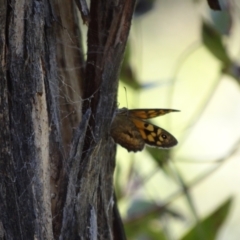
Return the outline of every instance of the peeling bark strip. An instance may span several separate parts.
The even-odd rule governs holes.
[[[109,129],[113,113],[116,107],[116,100],[119,72],[131,23],[135,0],[92,0],[89,14],[88,47],[87,61],[85,66],[82,47],[80,42],[81,34],[78,28],[77,8],[73,1],[66,5],[65,1],[39,1],[12,0],[8,1],[0,1],[0,57],[1,61],[0,76],[0,210],[0,235],[4,235],[4,239],[48,239],[108,239],[123,240],[125,237],[114,194],[113,183],[113,175],[115,164],[115,145],[109,136]],[[84,103],[83,116],[80,124],[82,102],[77,99],[83,95]],[[78,126],[73,139],[70,153],[69,153],[72,130]],[[68,97],[73,101],[67,102]]]
[[[53,233],[51,209],[51,192],[53,189],[50,184],[50,165],[57,164],[52,160],[57,157],[57,161],[61,163],[61,134],[59,130],[58,104],[54,97],[58,96],[49,83],[57,83],[57,77],[55,57],[55,40],[53,28],[50,32],[47,26],[50,22],[49,5],[40,1],[30,1],[26,2],[22,0],[20,1],[1,1],[1,14],[5,14],[6,20],[3,45],[7,51],[1,62],[3,68],[4,80],[1,90],[1,94],[4,98],[5,110],[4,119],[0,119],[1,130],[1,134],[0,138],[5,142],[7,148],[5,154],[1,155],[4,152],[3,145],[0,146],[1,150],[0,199],[0,216],[3,226],[5,239],[53,239]],[[3,2],[6,4],[3,11],[2,6]],[[2,129],[5,129],[5,137],[2,133]]]
[[[72,146],[69,159],[68,161],[69,165],[69,174],[67,192],[65,205],[63,211],[63,219],[61,232],[60,239],[71,239],[76,234],[74,228],[70,227],[72,224],[76,224],[75,221],[76,221],[75,216],[73,219],[73,216],[78,213],[76,213],[76,205],[75,207],[76,199],[76,193],[78,182],[78,175],[79,171],[80,163],[84,141],[85,136],[87,127],[89,120],[90,115],[90,111],[89,109],[83,117],[81,123],[76,131],[72,142]]]
[[[90,219],[91,213],[93,207],[97,213],[98,239],[124,239],[124,233],[114,232],[116,228],[113,224],[116,223],[121,225],[121,222],[115,213],[116,203],[111,204],[114,198],[113,179],[113,173],[115,165],[115,150],[114,145],[109,136],[109,127],[111,123],[112,116],[116,107],[116,96],[118,84],[118,77],[129,32],[134,9],[135,1],[125,0],[116,1],[92,0],[90,8],[90,21],[88,33],[88,50],[84,91],[84,99],[90,98],[89,102],[85,101],[84,112],[90,107],[92,111],[86,138],[85,139],[84,154],[81,160],[80,175],[80,185],[77,208],[82,212],[78,220],[78,230],[79,236],[83,239],[90,239],[88,230],[80,227]],[[117,220],[114,223],[113,219]],[[85,207],[89,204],[89,207]]]

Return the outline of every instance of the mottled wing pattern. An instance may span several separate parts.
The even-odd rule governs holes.
[[[123,108],[118,110],[116,115],[112,123],[111,128],[111,135],[116,143],[118,143],[129,151],[141,151],[145,144],[155,147],[164,148],[168,148],[172,147],[177,144],[177,140],[169,133],[165,130],[144,120],[159,116],[164,115],[171,112],[178,112],[178,110],[170,109],[134,109],[128,110],[127,108]]]
[[[150,123],[146,122],[136,118],[132,118],[132,120],[135,125],[139,131],[146,144],[147,144],[154,147],[165,148],[169,148],[174,146],[178,143],[174,136],[170,134],[170,133],[163,129]]]

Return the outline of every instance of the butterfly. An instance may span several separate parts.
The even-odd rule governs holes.
[[[148,119],[149,119],[164,115],[171,112],[179,112],[179,110],[169,109],[131,109],[123,108],[118,110],[112,122],[111,126],[110,133],[115,142],[119,144],[123,147],[130,151],[137,152],[143,149],[145,144],[149,145],[153,147],[162,148],[170,148],[174,146],[178,143],[174,136],[165,130],[146,121]]]

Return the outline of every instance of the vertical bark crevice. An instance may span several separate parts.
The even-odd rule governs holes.
[[[113,177],[115,162],[116,147],[108,133],[116,106],[116,98],[118,83],[118,76],[130,27],[131,17],[133,12],[135,0],[129,1],[125,0],[115,1],[91,0],[88,36],[88,47],[87,60],[85,64],[78,15],[74,1],[67,4],[63,1],[35,1],[13,0],[0,2],[0,41],[1,66],[0,73],[0,133],[0,218],[6,239],[125,239],[123,229],[115,226],[121,224],[121,220],[117,214],[117,206],[114,198]],[[122,233],[116,233],[116,229],[121,229]],[[82,105],[84,109],[82,115]]]

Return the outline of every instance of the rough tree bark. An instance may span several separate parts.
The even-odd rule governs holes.
[[[1,59],[0,76],[0,225],[1,239],[125,239],[121,221],[117,208],[113,185],[113,175],[115,164],[115,146],[109,134],[109,129],[116,106],[116,96],[119,72],[129,31],[135,0],[91,0],[89,20],[87,51],[87,61],[84,60],[78,11],[74,2],[53,1],[0,0],[0,55]]]

